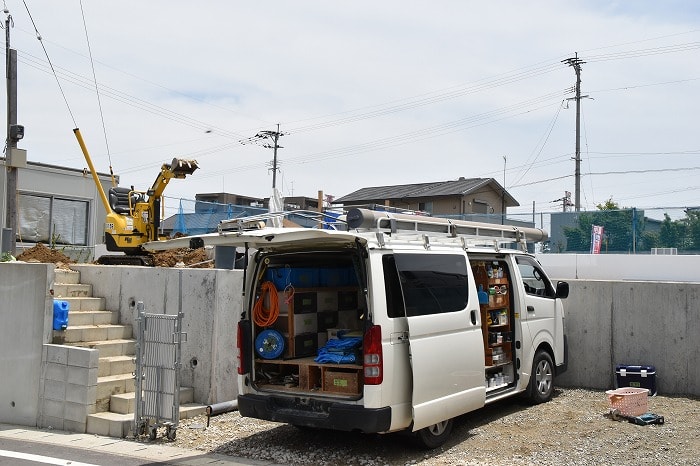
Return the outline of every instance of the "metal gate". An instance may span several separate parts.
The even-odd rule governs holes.
[[[165,434],[169,440],[174,440],[179,419],[179,400],[180,382],[179,371],[181,363],[181,343],[187,340],[187,334],[181,331],[183,313],[179,310],[178,315],[156,314],[145,314],[143,302],[138,302],[136,357],[135,386],[135,412],[133,433],[135,437],[148,434],[151,440],[156,439],[158,427],[165,427]]]

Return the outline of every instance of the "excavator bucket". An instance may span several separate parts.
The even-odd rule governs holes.
[[[198,164],[196,160],[192,160],[184,159],[174,158],[171,164],[171,170],[173,174],[177,177],[185,177],[186,175],[190,175],[198,168]]]

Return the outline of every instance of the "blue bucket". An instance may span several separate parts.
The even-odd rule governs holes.
[[[53,318],[53,330],[64,330],[67,328],[69,307],[69,302],[62,300],[58,300],[54,299]]]

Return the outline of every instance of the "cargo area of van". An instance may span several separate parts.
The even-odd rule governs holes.
[[[361,396],[364,378],[362,349],[364,333],[367,328],[367,305],[358,280],[358,263],[351,254],[325,252],[315,253],[270,255],[264,259],[264,269],[259,272],[252,315],[254,326],[254,345],[253,386],[259,390],[356,398]],[[484,384],[487,394],[500,392],[515,385],[517,373],[514,368],[515,316],[512,301],[511,273],[507,261],[495,259],[472,259],[470,263],[479,296],[484,352]]]
[[[363,385],[363,370],[362,349],[366,315],[366,302],[360,289],[354,262],[350,254],[323,252],[314,254],[285,254],[266,257],[258,281],[252,315],[254,326],[254,343],[255,353],[252,384],[259,390],[351,397],[360,397]]]

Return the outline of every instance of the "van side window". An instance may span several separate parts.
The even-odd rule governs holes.
[[[395,261],[394,256],[390,254],[382,257],[384,276],[387,312],[388,317],[393,318],[403,317],[406,315],[398,272]]]
[[[394,260],[398,274],[407,317],[454,312],[463,310],[467,307],[468,297],[468,272],[466,259],[463,255],[451,254],[394,254]]]
[[[555,298],[555,291],[551,283],[535,260],[525,256],[517,256],[516,260],[520,273],[523,279],[523,285],[526,293],[532,295]]]

